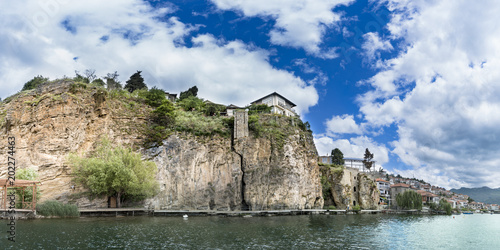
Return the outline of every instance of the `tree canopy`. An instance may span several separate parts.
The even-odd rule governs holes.
[[[32,79],[24,84],[22,91],[27,90],[33,89],[40,85],[41,84],[49,80],[49,78],[46,78],[41,75],[37,75],[39,76],[36,76]]]
[[[408,190],[403,193],[399,193],[396,195],[396,199],[397,205],[403,208],[404,209],[416,209],[421,210],[422,208],[422,196],[418,193],[412,190]]]
[[[158,184],[155,178],[157,168],[154,162],[148,161],[143,161],[139,153],[132,152],[131,149],[120,146],[112,147],[111,142],[105,138],[100,143],[95,152],[88,157],[81,157],[72,153],[69,158],[73,168],[73,174],[76,182],[85,185],[94,195],[102,195],[113,196],[117,198],[117,207],[121,207],[121,201],[124,196],[140,199],[153,196],[158,191]]]
[[[344,163],[345,163],[343,154],[340,149],[336,148],[333,151],[332,149],[331,155],[332,159],[332,163],[336,165],[344,165]]]
[[[126,81],[126,85],[123,87],[131,93],[139,89],[147,89],[147,87],[141,74],[142,71],[138,71],[132,75],[129,80]]]
[[[367,147],[365,151],[363,163],[365,167],[369,170],[372,168],[374,161],[373,163],[373,159],[374,155],[370,152],[368,148]]]
[[[186,91],[180,93],[179,97],[179,101],[183,101],[182,100],[187,98],[191,96],[196,97],[197,97],[198,90],[197,86],[193,86]]]

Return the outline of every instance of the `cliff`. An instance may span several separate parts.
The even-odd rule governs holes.
[[[81,207],[107,207],[107,197],[90,198],[84,188],[72,182],[71,171],[66,158],[69,152],[86,153],[93,150],[100,137],[105,135],[116,144],[125,144],[141,151],[145,157],[153,160],[158,166],[157,180],[160,184],[160,193],[141,204],[156,209],[215,209],[219,210],[300,208],[319,208],[323,205],[316,151],[311,132],[299,127],[293,118],[261,115],[257,123],[261,124],[258,130],[251,130],[250,135],[235,139],[222,135],[198,136],[183,132],[174,132],[159,146],[147,149],[141,148],[144,137],[143,131],[148,123],[147,116],[151,108],[129,96],[84,84],[67,81],[59,81],[45,84],[34,90],[24,91],[3,102],[0,107],[0,141],[6,142],[8,136],[16,136],[16,160],[18,168],[33,168],[38,172],[41,182],[42,200],[57,200],[75,203]],[[6,147],[0,147],[0,156],[6,163]],[[1,168],[0,178],[5,178],[7,168]]]
[[[380,193],[374,181],[365,173],[353,168],[335,167],[329,165],[321,166],[322,181],[325,198],[324,196],[326,206],[332,205],[339,209],[346,209],[348,204],[352,210],[352,206],[360,206],[361,209],[378,209],[378,202],[380,197]]]

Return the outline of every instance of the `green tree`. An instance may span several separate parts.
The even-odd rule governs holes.
[[[36,76],[32,79],[24,84],[22,91],[27,90],[34,89],[41,84],[48,81],[49,79],[50,78],[45,78],[41,75],[37,75],[39,76]]]
[[[452,207],[451,204],[448,203],[445,199],[441,199],[439,202],[439,210],[444,211],[445,211],[447,215],[451,215],[452,211]]]
[[[142,71],[138,71],[132,75],[129,80],[126,81],[126,85],[123,87],[131,93],[139,89],[147,89],[147,87],[141,74]]]
[[[147,104],[153,107],[159,107],[163,102],[166,98],[165,95],[166,95],[165,91],[162,90],[155,87],[154,87],[148,91],[144,96],[146,104]]]
[[[39,180],[38,178],[38,174],[36,170],[32,168],[26,168],[24,169],[18,169],[16,172],[16,180],[30,180],[34,181]],[[33,200],[33,190],[30,186],[30,188],[26,188],[24,192],[24,201],[27,202],[32,202]],[[16,207],[21,208],[22,208],[21,200],[23,195],[22,190],[17,190],[16,193],[19,198],[19,200],[17,204],[16,203]],[[41,196],[39,189],[37,186],[36,191],[37,200],[39,200]]]
[[[473,201],[475,200],[470,197],[469,196],[467,200],[468,202],[469,203],[475,202]]]
[[[421,210],[422,208],[422,196],[416,192],[412,190],[408,190],[403,193],[399,193],[396,195],[396,199],[397,205],[403,208],[404,209],[416,209]]]
[[[367,168],[369,170],[372,168],[373,164],[373,159],[374,155],[370,152],[368,148],[367,147],[365,151],[363,163],[366,169]]]
[[[331,151],[332,163],[336,165],[344,165],[344,158],[343,154],[340,149],[336,148],[335,149]]]
[[[194,96],[192,97],[197,97],[198,90],[197,86],[193,86],[186,91],[180,93],[179,97],[179,101],[181,101],[189,97]]]
[[[137,199],[141,199],[153,196],[158,191],[158,184],[155,178],[157,168],[154,162],[148,161],[143,161],[139,153],[132,152],[132,150],[121,146],[113,147],[108,139],[104,138],[100,143],[95,152],[88,157],[83,157],[73,154],[69,154],[69,160],[73,168],[73,174],[76,182],[85,185],[94,195],[102,195],[113,196],[117,198],[117,207],[121,207],[121,202],[124,195]]]
[[[100,86],[104,86],[105,84],[105,83],[102,79],[98,78],[94,80],[93,79],[92,84],[94,84]]]
[[[193,111],[197,110],[198,111],[202,111],[204,108],[204,104],[203,100],[194,96],[190,96],[178,102],[181,107],[186,111]]]

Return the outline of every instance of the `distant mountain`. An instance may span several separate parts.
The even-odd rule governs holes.
[[[488,187],[482,187],[480,188],[469,188],[451,189],[452,192],[460,194],[464,194],[469,196],[477,202],[482,202],[490,204],[500,204],[500,188],[494,189],[492,189]]]

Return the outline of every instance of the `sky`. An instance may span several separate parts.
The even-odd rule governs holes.
[[[139,69],[148,84],[175,94],[197,85],[200,97],[218,103],[244,106],[272,92],[278,92],[297,105],[296,110],[303,120],[310,123],[318,153],[325,156],[338,147],[348,158],[363,158],[366,147],[372,152],[379,168],[408,177],[414,177],[447,188],[474,187],[500,188],[500,151],[497,143],[500,139],[500,28],[498,21],[500,2],[493,0],[474,1],[456,0],[227,0],[106,0],[69,1],[65,0],[0,1],[0,97],[5,98],[19,91],[25,83],[38,74],[54,80],[93,68],[99,77],[117,71],[123,83]]]

